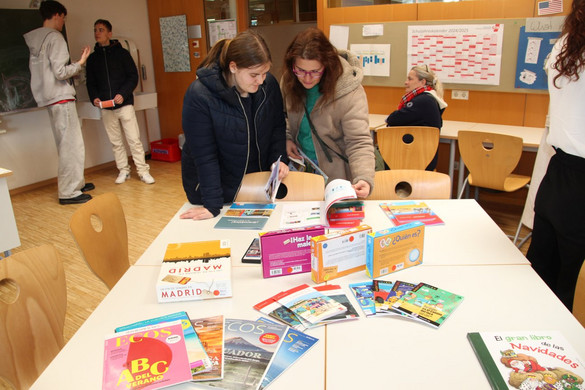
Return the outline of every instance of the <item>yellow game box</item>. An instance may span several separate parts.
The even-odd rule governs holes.
[[[370,226],[366,225],[361,225],[356,227],[313,237],[311,239],[311,274],[313,282],[320,283],[356,272],[365,269],[367,236],[372,230]]]
[[[396,227],[367,234],[367,243],[366,273],[372,278],[376,278],[394,272],[417,265],[422,264],[425,225],[418,221]]]

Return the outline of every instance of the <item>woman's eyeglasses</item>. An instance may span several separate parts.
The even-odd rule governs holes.
[[[324,69],[319,71],[318,70],[308,71],[303,70],[298,68],[295,66],[293,66],[293,72],[296,76],[300,77],[304,77],[308,76],[311,78],[315,79],[321,77],[324,72]]]

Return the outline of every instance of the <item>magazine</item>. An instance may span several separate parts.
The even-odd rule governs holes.
[[[117,333],[165,322],[177,321],[181,321],[192,374],[194,378],[201,373],[210,371],[212,368],[212,363],[207,354],[199,338],[192,325],[186,312],[183,311],[159,317],[149,319],[137,322],[116,328],[115,331]]]
[[[158,303],[169,302],[220,298],[232,296],[231,281],[231,253],[229,240],[213,240],[185,243],[174,243],[168,244],[161,267],[156,287],[157,291]]]
[[[218,380],[223,378],[224,346],[224,318],[221,314],[217,316],[203,318],[191,319],[191,323],[212,363],[212,367],[210,371],[197,375],[193,380],[202,381]]]
[[[292,171],[298,171],[302,172],[311,171],[315,173],[319,174],[324,177],[325,182],[329,181],[328,180],[328,175],[324,174],[326,173],[320,169],[317,163],[316,163],[311,159],[297,146],[297,149],[302,159],[298,159],[288,156],[289,160],[289,169]]]
[[[463,297],[425,283],[419,283],[415,288],[405,294],[392,305],[392,309],[407,315],[412,318],[419,320],[435,328],[439,328],[444,322],[459,305],[462,301]]]
[[[268,369],[259,389],[263,389],[267,387],[288,368],[313,347],[319,340],[316,338],[307,334],[296,330],[289,327],[281,345]],[[260,322],[273,322],[272,320],[262,317],[257,320]]]
[[[102,388],[106,390],[135,388],[146,389],[156,389],[190,381],[192,377],[190,364],[181,321],[173,321],[125,331],[111,335],[106,337],[104,347],[104,359]]]
[[[279,171],[281,159],[280,155],[276,162],[272,165],[271,173],[267,182],[264,189],[266,195],[266,199],[272,203],[275,201],[279,186],[280,186],[281,182],[278,177],[279,175]]]
[[[258,237],[255,237],[252,242],[242,258],[242,263],[246,263],[261,264],[261,257],[260,242]]]
[[[366,317],[376,315],[376,309],[374,301],[373,286],[373,281],[365,281],[367,282],[353,283],[349,284],[349,287],[353,294],[356,300],[360,306]]]
[[[328,318],[322,321],[322,324],[328,324],[334,322],[353,320],[359,319],[359,315],[356,309],[349,299],[345,292],[340,285],[322,285],[313,287],[318,291],[334,300],[345,307],[347,311]]]
[[[290,309],[304,323],[306,322],[309,326],[313,326],[326,319],[347,311],[345,307],[334,300],[306,284],[304,284],[278,294],[275,299],[284,306]]]
[[[273,296],[255,305],[254,304],[254,308],[262,313],[271,317],[287,325],[296,330],[302,331],[306,330],[308,326],[291,310],[280,303],[276,299],[277,296]]]
[[[206,386],[230,390],[257,390],[260,386],[267,370],[281,344],[287,329],[287,325],[227,318],[225,322],[224,365],[224,378],[218,381],[204,382]]]
[[[213,228],[220,229],[243,229],[262,230],[276,206],[274,203],[265,204],[253,203],[238,203],[234,202],[216,224]]]
[[[493,390],[520,390],[529,389],[556,390],[585,389],[585,362],[576,352],[569,342],[557,331],[504,331],[500,332],[478,332],[468,333],[467,336]]]

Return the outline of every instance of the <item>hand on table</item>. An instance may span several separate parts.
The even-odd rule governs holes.
[[[201,220],[213,218],[213,214],[205,208],[203,207],[194,207],[189,209],[185,212],[180,215],[180,219],[186,219]]]

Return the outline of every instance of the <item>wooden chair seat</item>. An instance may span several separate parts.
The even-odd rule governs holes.
[[[517,190],[526,186],[530,181],[530,177],[528,176],[513,174],[509,174],[511,175],[505,178],[502,186],[497,188],[492,189],[508,192],[513,192]],[[473,179],[473,175],[471,173],[468,178],[469,185],[475,186]],[[479,187],[483,186],[478,185]]]
[[[411,169],[424,170],[430,163],[433,159],[438,149],[440,134],[440,129],[434,127],[418,126],[402,126],[400,127],[384,127],[376,130],[376,136],[378,148],[383,159],[391,170],[398,169]]]
[[[576,319],[580,322],[583,327],[585,327],[585,262],[581,267],[576,286],[573,305],[572,312]]]
[[[421,170],[387,170],[375,172],[374,189],[368,198],[370,200],[394,200],[401,199],[405,200],[416,199],[449,199],[451,191],[451,181],[449,176],[445,174],[437,172]]]
[[[41,246],[15,253],[0,261],[0,314],[0,376],[17,389],[28,389],[59,352],[65,344],[63,334],[67,303],[67,292],[64,268],[57,252],[52,245],[45,244]],[[7,279],[15,284],[15,289],[8,288]]]
[[[113,193],[107,193],[93,197],[89,202],[83,204],[75,211],[70,220],[69,228],[84,258],[93,272],[111,289],[129,268],[127,226],[122,206],[117,196]]]
[[[323,200],[325,184],[323,176],[316,174],[301,172],[296,172],[292,171],[282,181],[278,191],[276,201],[300,201]],[[266,203],[267,201],[264,188],[270,176],[270,172],[258,172],[246,174],[241,184],[235,200],[237,202],[255,202]]]

